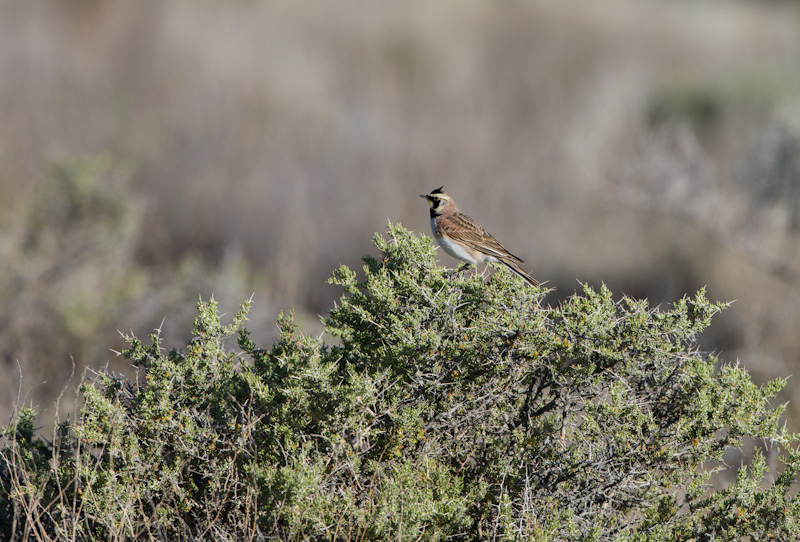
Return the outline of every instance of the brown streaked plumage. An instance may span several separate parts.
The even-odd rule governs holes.
[[[434,236],[443,250],[452,256],[469,264],[488,263],[501,263],[532,286],[538,286],[539,282],[521,269],[518,264],[524,263],[522,259],[512,254],[474,220],[458,210],[452,198],[442,191],[443,187],[439,187],[428,194],[421,194],[420,197],[426,198],[430,206],[431,228]]]

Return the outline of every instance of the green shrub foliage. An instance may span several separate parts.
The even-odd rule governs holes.
[[[740,540],[794,540],[800,533],[798,503],[792,490],[800,463],[795,438],[778,422],[783,410],[769,406],[783,380],[756,387],[745,370],[697,350],[696,337],[724,305],[709,302],[702,291],[662,311],[626,297],[616,301],[607,288],[589,288],[554,307],[542,302],[547,290],[529,287],[502,268],[487,279],[475,273],[456,274],[437,266],[431,240],[390,224],[388,236],[375,236],[379,257],[365,257],[364,280],[343,265],[331,279],[345,294],[323,321],[330,340],[297,334],[290,315],[279,318],[280,338],[268,349],[256,347],[244,326],[250,302],[225,326],[213,301],[201,302],[192,340],[182,350],[166,350],[156,332],[145,342],[130,335],[124,355],[139,369],[135,381],[105,373],[82,385],[83,407],[76,421],[61,423],[52,443],[34,436],[33,412],[24,408],[6,429],[0,467],[0,537],[10,540],[521,540]],[[725,469],[724,452],[755,441],[780,452],[780,467],[770,472],[760,452],[728,487],[712,489],[713,473]]]

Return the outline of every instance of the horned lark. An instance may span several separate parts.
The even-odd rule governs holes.
[[[444,193],[441,186],[428,194],[421,194],[420,197],[426,198],[430,206],[431,228],[434,236],[444,251],[450,255],[469,264],[488,263],[501,263],[532,286],[538,286],[539,282],[527,274],[517,265],[524,261],[507,251],[492,235],[487,232],[475,221],[458,210],[453,200],[448,194]]]

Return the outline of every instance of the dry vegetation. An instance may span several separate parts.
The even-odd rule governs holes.
[[[53,1],[0,6],[0,304],[1,419],[19,402],[47,410],[74,370],[117,362],[109,349],[120,347],[117,329],[143,335],[162,322],[167,345],[184,336],[198,295],[214,295],[228,311],[255,292],[250,328],[269,340],[277,309],[296,306],[308,331],[340,292],[323,281],[340,262],[354,266],[389,218],[417,231],[428,231],[426,208],[415,195],[443,184],[464,209],[528,261],[531,272],[565,297],[577,288],[575,278],[659,303],[706,285],[711,299],[738,300],[705,335],[706,347],[720,349],[725,360],[738,358],[761,380],[792,374],[800,352],[798,336],[800,268],[800,34],[795,6],[721,4],[699,5],[512,3],[458,6],[450,3],[337,4]],[[788,424],[800,428],[800,413],[789,407]]]

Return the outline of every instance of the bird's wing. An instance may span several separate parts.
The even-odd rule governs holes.
[[[469,217],[459,212],[449,215],[449,220],[442,226],[442,230],[446,231],[448,236],[454,240],[468,245],[479,252],[493,256],[499,259],[509,259],[523,264],[523,260],[512,254],[495,239],[492,235],[487,232],[475,221]]]

